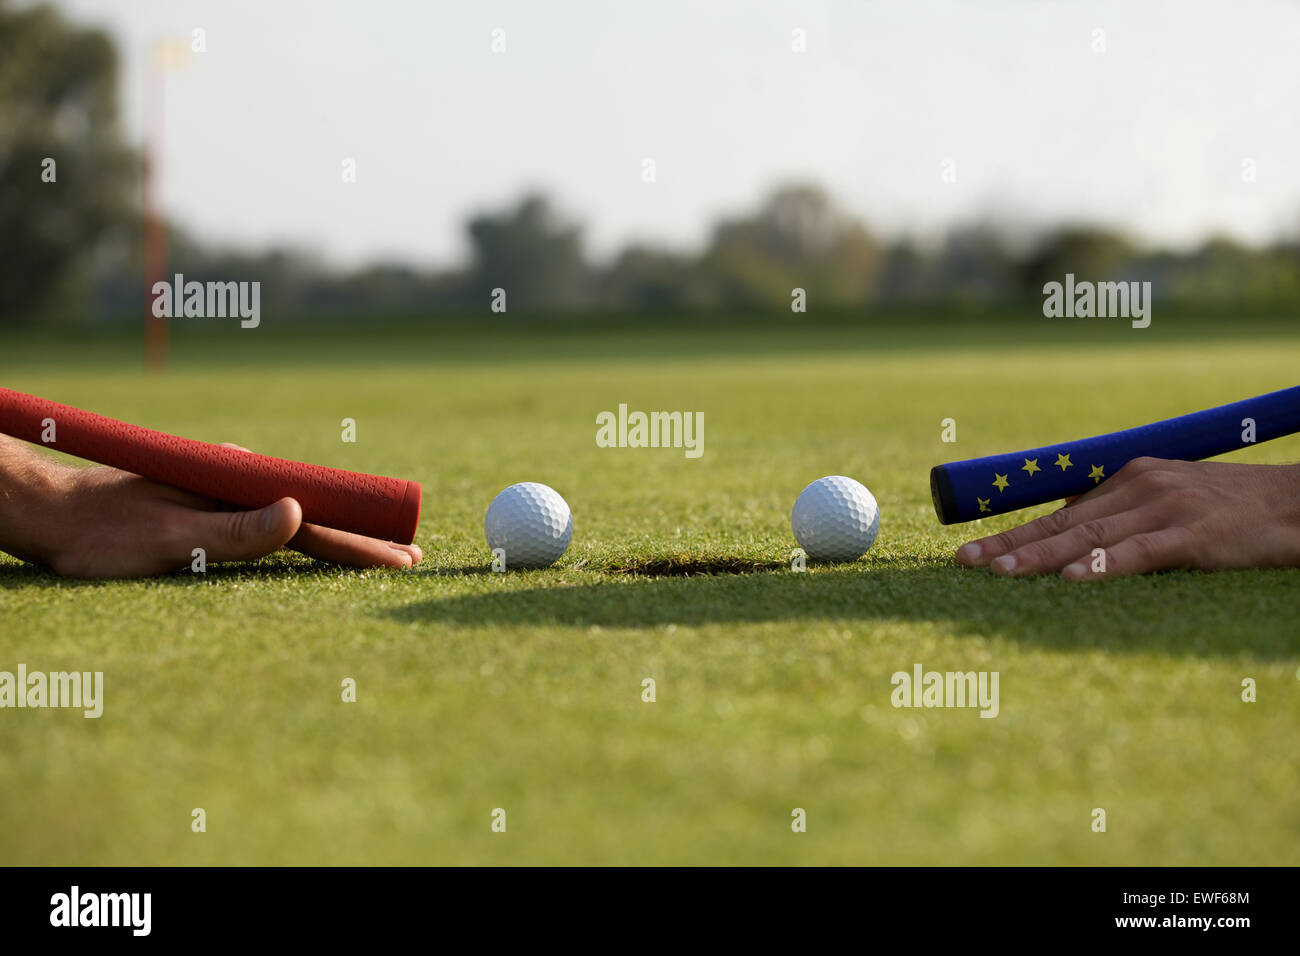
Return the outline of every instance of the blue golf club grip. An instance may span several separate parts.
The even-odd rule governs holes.
[[[1252,444],[1243,440],[1245,418],[1255,421],[1255,443],[1300,432],[1300,385],[1221,406],[1117,432],[1021,451],[941,464],[931,469],[931,492],[938,519],[945,525],[996,515],[1084,493],[1115,474],[1128,461],[1142,456],[1191,461],[1215,456]]]

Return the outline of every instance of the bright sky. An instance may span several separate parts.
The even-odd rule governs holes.
[[[980,215],[1033,224],[1070,217],[1121,224],[1147,240],[1183,245],[1213,230],[1260,241],[1300,226],[1300,4],[1283,0],[1088,2],[861,0],[654,0],[644,3],[476,0],[59,0],[66,14],[111,28],[125,55],[122,100],[132,139],[141,141],[153,41],[206,29],[207,51],[167,80],[162,193],[167,213],[204,239],[236,243],[291,242],[346,264],[382,257],[445,265],[464,254],[463,221],[472,210],[503,205],[527,186],[542,186],[587,227],[588,249],[603,256],[633,238],[683,247],[699,246],[716,216],[750,210],[775,182],[816,179],[878,231],[928,233]],[[342,158],[356,158],[358,182],[341,183]],[[791,52],[793,30],[806,30],[806,53]],[[645,157],[656,162],[657,183],[641,182]],[[492,52],[492,30],[505,30],[506,52]],[[946,159],[955,161],[956,183],[940,179]],[[1246,161],[1254,162],[1255,182],[1242,182]]]

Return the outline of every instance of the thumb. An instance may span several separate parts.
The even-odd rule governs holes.
[[[188,526],[183,533],[194,541],[186,547],[204,547],[209,561],[234,561],[255,559],[279,550],[296,534],[302,522],[302,509],[296,499],[285,497],[261,509],[229,512],[213,512],[195,511],[189,512]]]

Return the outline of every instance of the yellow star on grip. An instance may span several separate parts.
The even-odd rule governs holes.
[[[1103,466],[1093,465],[1095,466],[1091,466],[1091,471],[1088,477],[1092,478],[1096,484],[1099,484],[1102,479],[1105,478]]]
[[[1003,491],[1009,484],[1006,475],[1000,475],[995,472],[995,478],[992,483],[999,491]]]
[[[1068,454],[1058,454],[1055,464],[1060,467],[1062,471],[1073,465]]]
[[[1025,459],[1025,465],[1021,468],[1031,476],[1038,471],[1041,470],[1037,464],[1038,460],[1037,458],[1033,459]]]
[[[991,508],[989,507],[990,499],[985,499],[976,497],[979,507],[979,512],[983,513],[987,512],[991,512]]]

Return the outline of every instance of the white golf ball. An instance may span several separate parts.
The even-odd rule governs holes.
[[[494,498],[486,512],[484,530],[488,545],[492,550],[503,549],[505,567],[533,568],[548,566],[560,558],[568,548],[573,532],[573,518],[567,502],[549,486],[534,482],[520,482],[507,487]]]
[[[858,481],[844,476],[827,476],[812,482],[800,493],[793,507],[791,522],[795,538],[811,560],[853,561],[871,548],[879,532],[880,516],[877,503],[870,491]]]

